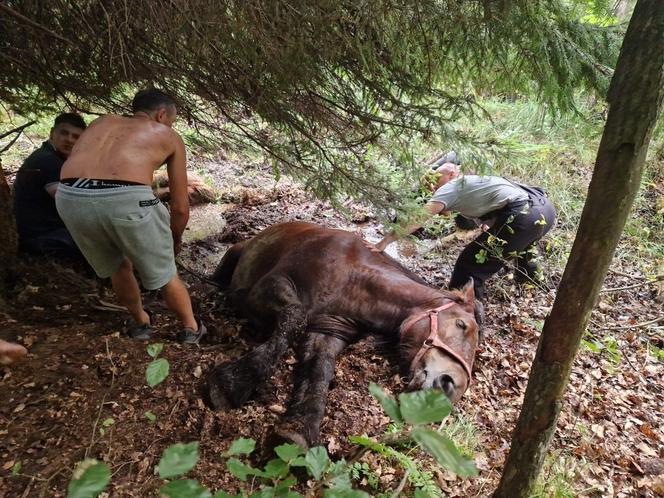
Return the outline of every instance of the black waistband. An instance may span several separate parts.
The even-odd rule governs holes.
[[[526,204],[533,206],[533,200],[529,195],[529,199],[525,200],[516,201],[512,202],[501,208],[494,210],[483,215],[479,217],[480,220],[485,221],[496,218],[506,215],[513,214],[520,212]]]
[[[61,180],[60,183],[74,188],[93,189],[99,189],[116,188],[128,186],[146,186],[145,184],[129,181],[114,179],[101,179],[79,178],[67,178]]]

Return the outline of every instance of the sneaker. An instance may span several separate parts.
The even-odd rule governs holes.
[[[147,309],[145,310],[149,317],[150,322],[145,324],[134,324],[128,327],[125,333],[127,336],[135,340],[146,341],[150,340],[152,335],[155,330],[152,325],[153,319],[153,313]]]
[[[207,334],[207,329],[199,318],[199,321],[198,319],[199,327],[197,331],[187,327],[182,330],[178,335],[178,339],[181,343],[186,344],[199,344],[200,340]]]
[[[151,339],[152,334],[154,330],[150,324],[136,324],[129,327],[126,331],[126,335],[135,340],[147,341]]]

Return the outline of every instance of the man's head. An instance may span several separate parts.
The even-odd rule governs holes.
[[[75,143],[86,128],[86,123],[80,115],[73,113],[63,113],[55,118],[53,127],[51,129],[49,137],[50,142],[56,151],[61,155],[65,157],[69,156]]]
[[[443,164],[437,168],[436,168],[435,172],[438,176],[435,184],[433,189],[434,191],[451,181],[459,176],[461,167],[459,165],[449,162]]]
[[[177,115],[177,111],[175,101],[167,94],[155,88],[149,88],[140,91],[136,94],[132,102],[132,111],[134,114],[143,113],[147,115],[153,120],[171,127],[175,120]]]

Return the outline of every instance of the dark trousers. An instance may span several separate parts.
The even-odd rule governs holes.
[[[21,239],[19,248],[23,252],[30,254],[39,256],[41,255],[85,261],[83,256],[66,228],[60,228],[29,239]]]
[[[476,297],[480,299],[484,298],[484,281],[503,267],[508,259],[514,259],[518,269],[532,276],[537,266],[531,261],[529,250],[533,244],[544,236],[553,226],[556,216],[556,211],[552,203],[543,195],[530,193],[528,202],[508,206],[495,214],[495,221],[489,230],[484,232],[466,246],[457,259],[448,288],[461,288],[473,277]]]

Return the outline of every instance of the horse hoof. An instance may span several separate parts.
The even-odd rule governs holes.
[[[306,450],[309,449],[309,445],[304,436],[298,432],[281,427],[277,427],[268,438],[267,442],[267,446],[274,448],[283,444],[293,444],[301,447]]]
[[[217,411],[226,411],[231,409],[232,405],[228,399],[219,385],[215,382],[209,382],[208,395],[211,408]]]

